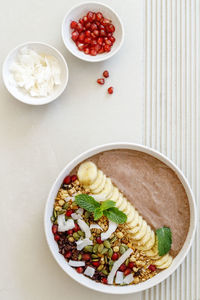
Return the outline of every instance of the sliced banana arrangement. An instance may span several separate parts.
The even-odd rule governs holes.
[[[97,167],[92,161],[86,161],[80,165],[77,173],[80,183],[85,187],[93,194],[98,196],[99,201],[111,200],[116,202],[116,207],[127,215],[128,234],[135,248],[144,251],[145,255],[154,260],[155,260],[155,264],[158,269],[163,269],[167,268],[171,265],[173,258],[168,254],[161,256],[158,255],[158,242],[155,233],[130,202],[123,195],[118,189],[117,187],[113,185],[111,179],[107,177],[100,169],[99,171]]]

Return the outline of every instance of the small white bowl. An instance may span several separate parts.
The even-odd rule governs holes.
[[[152,287],[161,282],[171,275],[179,266],[182,263],[190,248],[194,237],[197,219],[197,211],[193,194],[188,182],[184,175],[176,165],[164,155],[148,147],[131,143],[112,143],[96,147],[83,153],[67,164],[58,176],[52,187],[47,200],[45,209],[44,220],[45,233],[48,245],[51,251],[53,256],[61,268],[72,278],[81,284],[96,291],[111,294],[129,294],[143,291]],[[114,149],[127,149],[139,151],[151,155],[164,163],[173,170],[181,182],[187,194],[190,210],[190,224],[188,233],[186,239],[182,248],[178,254],[174,259],[170,267],[162,271],[150,279],[137,285],[117,286],[98,283],[76,272],[76,270],[69,266],[65,259],[58,251],[58,246],[54,239],[51,229],[52,225],[50,219],[52,215],[53,205],[58,191],[65,177],[70,173],[73,168],[83,161],[94,155],[103,151],[113,150]]]
[[[85,61],[92,62],[98,62],[103,61],[111,57],[118,52],[122,45],[124,40],[124,30],[122,22],[120,18],[116,12],[110,7],[104,4],[96,2],[86,2],[77,5],[72,8],[65,16],[62,25],[62,38],[65,45],[68,50],[75,56]],[[70,28],[70,24],[73,20],[77,21],[81,18],[89,12],[87,11],[100,12],[105,16],[103,17],[110,19],[115,27],[114,38],[115,36],[116,40],[112,47],[110,52],[106,53],[98,54],[95,56],[87,55],[83,52],[79,50],[74,42],[71,38],[72,29]]]
[[[17,47],[10,51],[3,64],[2,73],[3,80],[6,87],[10,94],[18,100],[24,103],[32,105],[41,105],[49,103],[53,101],[59,97],[63,92],[67,86],[68,78],[69,73],[67,64],[62,54],[55,48],[45,43],[35,42],[28,42],[23,44],[18,45]],[[50,55],[55,57],[57,60],[61,69],[61,84],[54,87],[53,92],[49,96],[45,97],[32,97],[22,89],[16,86],[15,82],[10,71],[10,68],[12,64],[16,59],[20,49],[24,47],[30,48],[40,54],[41,53]]]

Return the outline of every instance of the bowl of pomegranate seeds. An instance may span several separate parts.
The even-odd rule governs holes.
[[[72,54],[81,59],[90,62],[96,62],[103,61],[109,58],[119,51],[122,45],[124,38],[124,34],[123,25],[117,13],[113,11],[113,9],[106,5],[101,3],[93,2],[79,4],[72,8],[65,16],[62,25],[62,35],[63,41],[66,47]]]

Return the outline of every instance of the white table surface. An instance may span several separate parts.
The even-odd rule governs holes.
[[[0,111],[1,191],[0,216],[3,226],[0,251],[1,263],[0,300],[29,300],[42,299],[55,300],[59,294],[59,299],[87,299],[94,296],[98,299],[103,298],[101,294],[93,292],[81,286],[68,277],[58,266],[51,255],[44,236],[43,227],[43,214],[45,202],[51,186],[59,172],[65,165],[69,161],[84,150],[103,143],[118,141],[128,141],[140,143],[142,139],[143,75],[143,5],[141,1],[126,0],[126,5],[122,5],[121,0],[113,0],[108,2],[120,15],[124,23],[126,36],[124,44],[119,53],[107,62],[91,64],[81,61],[73,56],[66,50],[61,38],[61,23],[66,11],[80,1],[74,0],[62,0],[58,1],[42,0],[20,1],[7,0],[2,3],[0,23],[1,31],[0,56],[2,62],[9,51],[18,44],[28,41],[41,41],[49,43],[60,50],[66,59],[69,67],[69,82],[66,90],[58,100],[46,106],[34,107],[23,104],[12,98],[4,87],[1,79],[0,86]],[[97,86],[96,80],[106,68],[110,71],[110,77],[108,83],[116,88],[112,96],[106,94],[106,86]],[[107,296],[107,299],[120,298],[115,296]],[[127,299],[134,299],[130,294]]]
[[[67,162],[88,148],[104,143],[122,141],[142,143],[158,150],[165,154],[179,166],[188,178],[196,198],[199,212],[199,171],[200,167],[199,150],[200,133],[199,129],[200,61],[199,51],[200,47],[200,0],[171,0],[167,1],[157,0],[115,0],[103,1],[115,9],[120,15],[125,25],[125,42],[119,53],[107,62],[92,64],[83,62],[72,56],[65,48],[62,42],[60,31],[62,19],[69,8],[80,2],[76,0],[28,0],[8,0],[1,3],[0,18],[0,58],[2,62],[9,51],[18,44],[28,41],[40,41],[49,43],[59,49],[67,60],[69,68],[69,82],[66,90],[56,102],[40,107],[32,107],[18,102],[9,95],[0,78],[0,168],[1,190],[0,210],[1,230],[0,263],[0,300],[37,300],[78,299],[122,299],[123,296],[103,295],[83,287],[68,277],[58,266],[51,255],[44,236],[43,225],[43,212],[46,199],[52,184],[59,172]],[[144,293],[125,296],[127,300],[199,300],[199,259],[200,255],[199,226],[192,249],[184,262],[172,276],[156,287]],[[106,86],[97,86],[96,80],[106,68],[111,74],[108,83],[116,88],[112,96],[106,94]]]

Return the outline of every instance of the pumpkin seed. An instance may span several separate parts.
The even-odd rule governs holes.
[[[55,209],[54,208],[53,214],[55,218],[57,217],[57,213]]]
[[[89,245],[85,247],[84,246],[84,251],[89,252],[93,252],[93,246]]]
[[[93,248],[93,252],[96,253],[97,253],[98,249],[98,244],[95,244]]]
[[[102,253],[103,249],[104,249],[104,245],[102,244],[101,243],[98,247],[98,253]]]
[[[53,221],[54,223],[56,219],[53,215],[51,218],[52,223]]]
[[[125,264],[127,267],[129,263],[129,259],[126,259]]]
[[[76,202],[72,202],[71,206],[74,207],[78,206],[77,205],[77,203]]]
[[[86,211],[84,215],[86,216],[84,217],[88,219],[90,217],[91,213],[87,211]]]
[[[104,265],[100,265],[97,269],[99,271],[101,271],[104,267]]]
[[[126,252],[126,250],[124,246],[120,245],[119,252],[120,250],[120,254],[122,254]]]
[[[108,249],[106,248],[104,248],[101,253],[102,254],[106,254],[108,251]]]
[[[108,256],[111,257],[112,257],[113,253],[113,251],[111,247],[108,251]]]
[[[88,239],[92,240],[95,238],[91,235],[92,236]]]
[[[110,260],[109,263],[110,266],[113,266],[114,262],[113,260]]]
[[[106,269],[103,269],[102,272],[104,275],[108,275],[108,273]]]
[[[64,214],[66,211],[62,209],[63,210],[57,211],[58,216],[59,215]]]
[[[78,260],[81,260],[82,259],[82,255],[80,253],[78,256]]]
[[[111,245],[109,241],[107,240],[105,240],[103,244],[104,244],[105,247],[109,249],[110,247],[111,249]]]
[[[73,236],[75,240],[79,240],[80,237],[76,231],[74,234],[73,232]]]
[[[94,258],[98,258],[98,255],[94,254],[92,254],[91,257]]]
[[[77,232],[79,236],[83,236],[85,234],[80,230]]]
[[[117,239],[117,237],[115,235],[110,241],[110,243],[114,243]]]
[[[63,209],[67,209],[69,206],[70,205],[66,202],[63,206]]]
[[[99,258],[93,258],[92,261],[99,261]]]
[[[125,244],[121,244],[127,251],[129,247]]]
[[[112,266],[110,264],[109,269],[110,272],[112,270]]]

